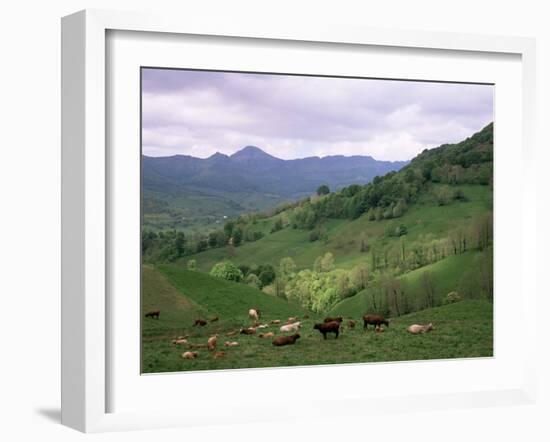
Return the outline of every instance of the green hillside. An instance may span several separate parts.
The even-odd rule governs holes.
[[[257,307],[263,312],[266,320],[299,315],[307,312],[299,306],[280,298],[268,295],[255,288],[246,285],[224,280],[199,272],[186,270],[174,265],[159,265],[158,270],[175,288],[207,311],[209,315],[218,316],[222,319],[234,321],[241,323],[248,323],[248,312],[250,308]]]
[[[370,247],[388,248],[394,251],[400,248],[400,238],[387,238],[383,233],[403,224],[407,229],[406,242],[413,242],[428,234],[432,238],[446,238],[449,232],[461,227],[477,216],[492,210],[492,191],[488,186],[474,185],[457,186],[465,195],[465,201],[457,201],[445,206],[435,205],[431,200],[431,194],[427,194],[423,199],[413,206],[400,218],[370,222],[366,214],[354,220],[340,220],[330,219],[323,223],[327,236],[327,241],[309,241],[310,231],[306,230],[287,228],[265,236],[258,241],[245,243],[238,247],[213,248],[181,259],[182,264],[191,259],[195,259],[199,270],[208,272],[216,262],[228,259],[238,264],[254,265],[267,264],[277,266],[281,258],[291,256],[299,269],[310,268],[317,257],[329,251],[334,254],[337,267],[349,269],[363,260],[369,261],[368,254],[362,253],[360,248],[362,238],[367,238]],[[262,221],[259,228],[266,230],[264,226],[271,226],[279,215]],[[434,185],[432,191],[436,190],[439,185]]]
[[[433,281],[437,304],[442,303],[444,298],[449,292],[459,290],[465,277],[475,270],[478,262],[476,258],[480,258],[480,252],[468,252],[461,255],[451,256],[435,263],[410,272],[398,278],[401,282],[409,303],[414,305],[423,295],[422,278],[423,272],[429,272],[433,277]],[[370,287],[349,298],[345,299],[336,304],[327,314],[332,316],[341,315],[344,317],[357,317],[369,312],[372,310],[372,299],[374,288]]]
[[[231,340],[239,342],[239,346],[228,348],[219,345],[219,349],[225,351],[225,357],[215,360],[207,349],[198,349],[198,358],[194,360],[183,360],[180,355],[189,347],[175,347],[168,336],[145,340],[143,347],[143,371],[152,373],[177,371],[264,367],[301,366],[325,364],[357,363],[478,357],[489,357],[493,355],[492,304],[479,300],[470,300],[425,310],[391,320],[390,327],[380,334],[370,331],[365,332],[360,325],[353,330],[345,329],[338,339],[330,337],[326,340],[312,327],[316,320],[310,319],[303,320],[303,327],[300,332],[301,337],[294,346],[274,347],[269,339],[262,339],[255,335],[238,335],[226,338],[222,333],[231,327],[218,326],[219,341]],[[405,331],[410,324],[432,322],[436,328],[432,332],[421,335],[410,335]],[[190,343],[204,343],[209,334],[203,330],[191,329],[189,339]],[[265,329],[279,335],[278,326]]]

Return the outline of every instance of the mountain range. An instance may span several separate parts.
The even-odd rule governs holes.
[[[378,161],[369,156],[340,156],[312,157],[290,160],[283,160],[270,155],[257,147],[248,146],[229,156],[217,153],[205,159],[182,155],[163,157],[153,157],[143,156],[142,169],[142,185],[144,189],[169,192],[193,189],[201,190],[205,192],[265,193],[291,199],[310,194],[316,190],[318,186],[325,184],[335,190],[351,184],[364,184],[370,182],[375,176],[399,169],[409,162],[399,161],[394,162]]]
[[[341,156],[311,157],[289,160],[279,159],[254,146],[247,146],[230,156],[218,153],[204,159],[185,155],[178,155],[163,157],[142,156],[142,196],[147,200],[144,206],[144,213],[158,212],[160,206],[165,211],[178,208],[185,211],[187,222],[190,218],[220,216],[221,212],[230,217],[246,211],[263,210],[285,201],[291,201],[313,194],[320,185],[328,185],[331,190],[338,190],[351,184],[366,184],[376,176],[400,169],[408,163],[407,161],[378,161],[369,156]],[[196,210],[189,210],[197,205]],[[205,203],[200,204],[201,198]]]

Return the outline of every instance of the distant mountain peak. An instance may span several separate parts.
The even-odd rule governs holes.
[[[249,145],[236,152],[230,156],[231,159],[239,161],[264,160],[267,159],[279,159],[267,153],[258,147]]]
[[[230,158],[225,154],[221,153],[218,151],[214,153],[214,154],[207,158],[208,159],[215,159]]]

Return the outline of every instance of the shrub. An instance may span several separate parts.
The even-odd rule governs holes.
[[[210,275],[216,277],[224,279],[231,281],[239,282],[243,279],[243,275],[240,269],[234,264],[230,261],[223,261],[214,265],[210,271]]]
[[[187,269],[190,270],[196,270],[196,261],[195,259],[191,259],[187,261]]]
[[[255,273],[251,273],[246,277],[245,282],[246,284],[254,287],[259,288],[261,287],[261,282],[257,275],[253,274]]]
[[[456,291],[452,291],[445,296],[444,303],[446,304],[450,304],[461,301],[463,299],[461,295]]]

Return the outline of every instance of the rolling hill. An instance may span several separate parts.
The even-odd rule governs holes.
[[[324,222],[327,238],[323,241],[309,241],[309,230],[286,228],[274,233],[267,234],[259,240],[245,243],[238,247],[213,248],[181,259],[182,264],[194,258],[200,271],[208,272],[216,262],[229,259],[236,263],[249,265],[264,264],[278,265],[281,258],[291,256],[299,269],[310,268],[318,256],[330,251],[335,257],[335,265],[340,268],[350,269],[360,261],[369,260],[369,254],[361,251],[361,238],[368,238],[370,247],[396,251],[401,245],[399,238],[385,236],[385,232],[398,225],[404,225],[407,229],[407,242],[413,242],[429,235],[433,239],[447,237],[448,233],[462,226],[474,217],[492,210],[492,191],[486,186],[465,185],[460,187],[466,197],[466,201],[458,201],[446,206],[436,206],[427,198],[413,206],[400,218],[373,222],[369,220],[366,214],[354,220],[332,219]],[[284,216],[280,214],[257,223],[256,228],[268,233],[278,217]]]
[[[285,319],[290,312],[295,315],[302,311],[299,307],[258,291],[242,290],[242,285],[227,282],[204,275],[198,276],[207,279],[204,291],[194,280],[196,275],[173,266],[160,269],[144,266],[143,271],[142,313],[153,308],[161,308],[160,319],[147,319],[143,320],[142,359],[142,372],[147,373],[259,367],[300,366],[342,363],[367,363],[372,362],[493,356],[492,304],[482,300],[469,300],[429,309],[392,319],[384,333],[364,332],[360,324],[353,330],[345,329],[338,339],[330,338],[325,341],[312,325],[319,320],[314,316],[302,320],[301,337],[294,346],[278,348],[272,346],[271,339],[262,339],[255,335],[238,335],[228,338],[224,334],[239,325],[249,323],[242,311],[248,307],[249,296],[261,305],[266,319]],[[170,342],[174,336],[186,335],[191,344],[204,344],[213,333],[219,333],[219,341],[232,340],[239,342],[238,347],[224,348],[225,356],[215,360],[206,349],[198,349],[199,357],[193,360],[181,359],[182,352],[188,350],[187,346],[176,347]],[[208,315],[220,308],[223,312],[220,321],[209,324],[203,328],[193,327],[192,322],[196,315]],[[405,332],[409,324],[434,322],[435,330],[425,335],[413,336]],[[265,330],[279,335],[278,326],[272,326]],[[225,307],[228,298],[236,302],[228,311]],[[360,319],[360,314],[353,314],[353,318]]]

